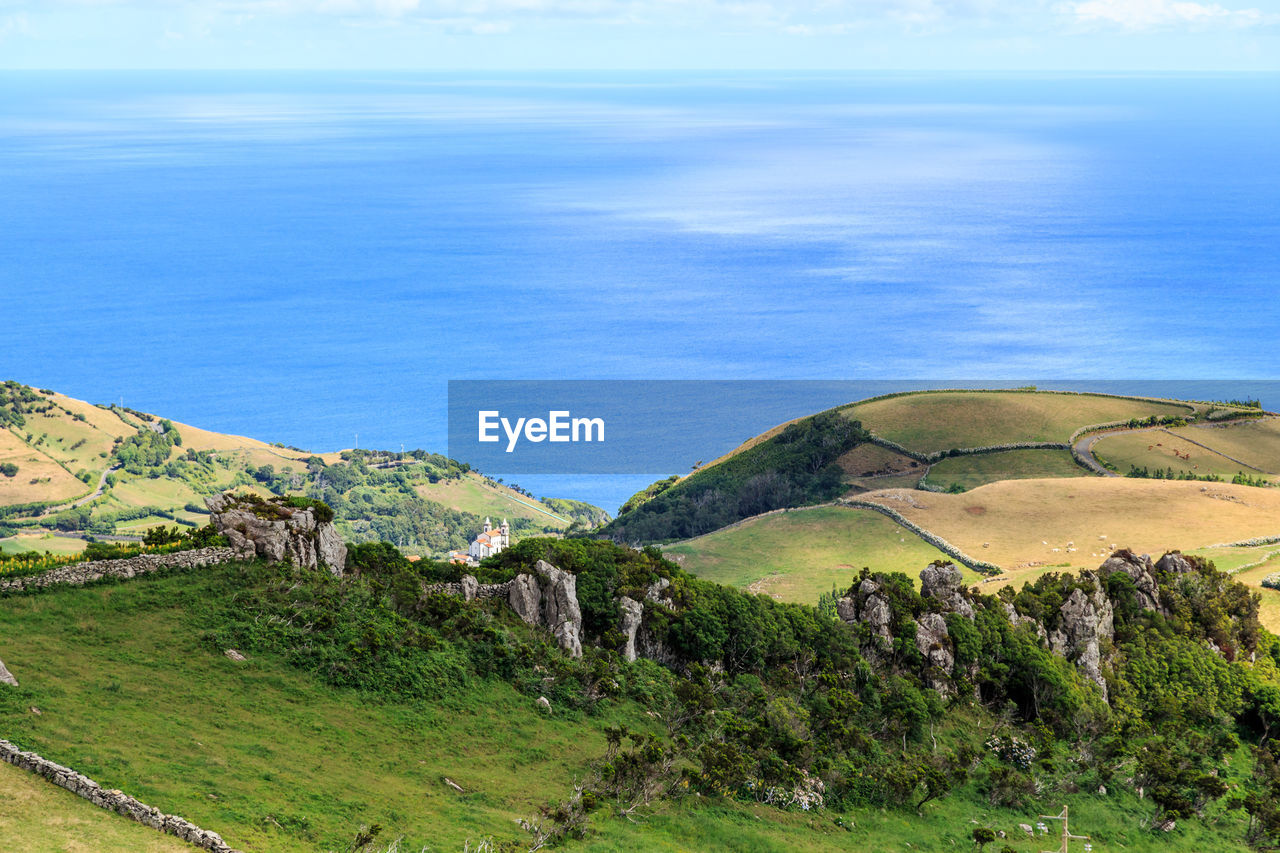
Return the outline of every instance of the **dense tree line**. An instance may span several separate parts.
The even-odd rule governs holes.
[[[859,423],[831,410],[787,426],[780,434],[680,481],[659,483],[631,499],[623,512],[599,532],[615,541],[637,543],[667,541],[701,535],[747,517],[780,508],[819,503],[837,498],[844,490],[844,473],[837,460],[869,437]]]

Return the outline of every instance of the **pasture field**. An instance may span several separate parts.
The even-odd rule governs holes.
[[[1114,548],[1124,547],[1156,557],[1173,548],[1188,551],[1214,544],[1280,534],[1280,490],[1212,483],[1081,477],[1075,478],[1003,481],[958,495],[886,490],[861,496],[895,510],[964,551],[1004,567],[1007,579],[1017,583],[1047,568],[1073,570],[1096,568]]]
[[[40,449],[73,471],[84,469],[98,474],[108,465],[107,459],[113,447],[114,435],[68,416],[64,411],[56,409],[47,413],[26,415],[26,424],[16,430],[24,435],[30,433]]]
[[[1280,634],[1280,591],[1260,586],[1262,579],[1272,573],[1280,572],[1280,552],[1276,552],[1270,559],[1260,564],[1236,573],[1234,579],[1254,589],[1259,595],[1261,600],[1259,612],[1259,618],[1263,625],[1273,633]],[[1275,549],[1280,546],[1270,546]]]
[[[1212,561],[1219,570],[1229,573],[1234,573],[1270,559],[1274,554],[1280,554],[1280,542],[1266,545],[1239,547],[1209,547],[1190,550],[1185,552],[1203,557]]]
[[[844,483],[850,488],[845,496],[855,496],[870,491],[894,488],[915,488],[919,482],[923,472],[923,466],[918,472],[894,476],[882,476],[858,478],[851,478]]]
[[[837,462],[845,473],[852,478],[862,478],[890,474],[909,474],[914,472],[917,477],[924,471],[924,464],[890,449],[872,443],[863,443],[839,458]]]
[[[1219,452],[1249,464],[1263,471],[1274,474],[1280,474],[1280,417],[1271,417],[1260,420],[1247,421],[1229,425],[1209,427],[1193,426],[1177,428],[1174,432],[1208,446]]]
[[[902,571],[914,577],[933,560],[948,557],[878,512],[848,507],[815,507],[765,515],[703,536],[664,547],[664,555],[701,578],[774,596],[785,601],[815,604],[821,593],[847,588],[863,566],[880,571]],[[979,576],[963,568],[967,580],[974,583]]]
[[[1196,408],[1190,404],[1125,399],[1091,395],[1042,392],[959,391],[914,394],[853,404],[841,410],[847,417],[858,419],[870,432],[917,452],[930,453],[956,448],[980,447],[1019,442],[1065,442],[1078,427],[1152,415],[1188,415]]]
[[[927,478],[929,484],[945,489],[955,484],[967,490],[1003,480],[1076,477],[1091,476],[1089,472],[1077,465],[1068,451],[1056,450],[1013,450],[996,453],[948,458],[932,465]]]
[[[89,492],[91,488],[66,470],[39,448],[32,448],[7,429],[0,429],[0,464],[11,463],[19,467],[14,477],[0,475],[0,506],[18,503],[67,500],[78,497]]]
[[[174,448],[173,457],[181,456],[188,449],[217,451],[223,458],[236,459],[255,466],[272,465],[278,470],[305,471],[305,460],[312,454],[275,446],[259,440],[247,437],[213,432],[189,425],[175,422],[175,426],[183,440],[183,446]],[[340,457],[336,454],[331,454],[335,462]]]
[[[331,688],[267,655],[233,663],[203,637],[200,615],[210,600],[228,593],[220,569],[0,599],[0,634],[5,662],[22,686],[0,692],[0,713],[8,740],[223,835],[229,843],[247,851],[343,851],[360,826],[376,823],[406,837],[405,849],[460,850],[467,839],[519,837],[512,820],[533,814],[543,801],[568,795],[575,775],[605,749],[601,727],[625,718],[539,713],[533,699],[500,682],[472,682],[452,696],[416,703],[365,701],[354,691]],[[646,718],[628,705],[628,725],[643,730]],[[442,781],[447,775],[469,792],[460,795]]]
[[[469,473],[459,480],[442,480],[434,484],[425,482],[416,484],[413,489],[423,498],[443,504],[448,507],[482,516],[490,516],[496,526],[502,517],[513,518],[527,518],[543,526],[562,528],[569,526],[566,522],[535,499],[517,493],[503,485],[492,486],[475,473]],[[533,504],[545,510],[540,511],[524,504]]]
[[[192,853],[198,849],[170,835],[165,835],[96,807],[87,801],[28,772],[0,761],[0,839],[6,839],[6,849],[28,853],[100,853],[104,851],[135,851],[141,853]]]
[[[1254,476],[1258,473],[1239,463],[1187,440],[1188,437],[1200,442],[1200,434],[1211,430],[1197,430],[1189,433],[1190,427],[1177,430],[1155,429],[1105,435],[1094,443],[1092,451],[1097,460],[1111,463],[1119,474],[1124,475],[1134,466],[1151,470],[1172,468],[1176,473],[1186,472],[1198,476],[1215,475],[1229,481],[1239,472]]]
[[[83,539],[67,537],[56,537],[51,534],[42,533],[33,535],[20,533],[14,536],[0,539],[0,551],[7,553],[16,553],[28,551],[33,551],[41,553],[47,552],[57,555],[79,553],[84,550],[87,543]]]

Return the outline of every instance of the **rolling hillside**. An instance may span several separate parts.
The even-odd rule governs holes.
[[[23,679],[21,688],[0,687],[0,715],[8,738],[220,834],[246,853],[443,849],[536,849],[538,835],[521,830],[517,819],[553,829],[578,784],[592,797],[584,823],[556,842],[561,849],[591,851],[946,851],[972,848],[975,828],[998,830],[1015,853],[1044,849],[1017,826],[1069,803],[1075,826],[1112,850],[1245,852],[1249,818],[1230,796],[1252,790],[1253,753],[1238,740],[1220,738],[1200,756],[1191,745],[1209,742],[1221,712],[1237,717],[1242,739],[1254,742],[1260,730],[1232,679],[1272,677],[1273,637],[1261,636],[1257,673],[1210,651],[1197,624],[1167,623],[1124,609],[1117,613],[1122,660],[1178,663],[1166,680],[1171,692],[1216,687],[1203,720],[1154,689],[1134,662],[1114,678],[1136,704],[1124,710],[1150,729],[1130,743],[1107,737],[1109,712],[1069,662],[1040,650],[1033,633],[1011,630],[1001,598],[974,599],[982,628],[956,647],[983,660],[972,676],[982,687],[945,703],[922,686],[930,671],[918,658],[884,659],[873,636],[809,608],[781,605],[695,580],[649,555],[600,543],[543,540],[487,569],[495,579],[542,554],[575,569],[584,603],[587,654],[576,660],[497,602],[430,596],[407,608],[398,591],[450,570],[437,564],[371,563],[341,581],[286,566],[232,564],[85,587],[0,596],[0,631],[6,663]],[[14,795],[0,807],[0,830],[20,818],[24,850],[171,850],[183,847],[0,766],[0,790]],[[656,571],[672,580],[678,605],[657,623],[670,639],[669,665],[621,659],[595,595],[612,596]],[[1139,757],[1176,734],[1189,744],[1174,754],[1189,781],[1139,797],[1141,782],[1154,777]],[[760,783],[793,784],[801,768],[827,781],[820,809],[772,802]],[[1211,791],[1167,832],[1152,831],[1153,816],[1195,783]],[[1028,764],[991,746],[992,733],[1032,747],[1039,759]],[[1062,601],[1063,587],[1054,584],[1020,593],[1020,607]],[[893,600],[908,618],[933,606],[902,589]],[[1235,633],[1248,624],[1248,601],[1229,605]],[[1040,681],[1044,716],[1033,713],[1025,684]],[[638,802],[635,779],[650,787]]]
[[[975,559],[999,566],[997,586],[1051,571],[1088,569],[1118,546],[1153,552],[1177,548],[1231,564],[1228,550],[1208,547],[1252,538],[1280,536],[1280,490],[1257,486],[1275,481],[1280,419],[1243,406],[1020,391],[905,394],[859,403],[837,410],[840,416],[858,419],[867,439],[839,457],[843,492],[828,503],[851,499],[883,506]],[[836,506],[745,520],[664,546],[667,553],[695,573],[792,601],[812,602],[854,566],[917,573],[923,564],[913,550],[883,549],[885,541],[911,540],[926,553],[935,548],[885,516],[868,522],[869,510]],[[1124,474],[1130,466],[1159,468],[1180,464],[1201,481],[1104,477],[1082,465],[1066,444],[1094,425],[1103,425],[1091,447],[1098,461]],[[694,497],[719,467],[777,441],[778,428],[676,484]],[[1264,619],[1280,631],[1280,593],[1257,586],[1262,574],[1251,569],[1240,577],[1262,594]],[[644,531],[642,500],[605,530]],[[1241,470],[1254,477],[1250,486],[1231,482]],[[1050,445],[1031,448],[1008,447],[1026,443]]]
[[[0,548],[30,547],[57,552],[79,542],[74,538],[50,545],[49,533],[134,536],[157,524],[204,525],[204,497],[232,487],[264,494],[303,493],[326,500],[334,508],[341,533],[351,541],[388,540],[413,553],[441,555],[453,548],[462,548],[479,530],[484,516],[508,517],[516,536],[564,531],[574,525],[590,527],[607,518],[602,510],[576,501],[556,500],[554,507],[491,480],[444,456],[420,451],[401,453],[355,450],[318,454],[239,436],[216,433],[119,406],[99,406],[8,381],[0,391],[0,531]]]

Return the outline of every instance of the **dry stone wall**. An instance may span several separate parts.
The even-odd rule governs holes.
[[[240,853],[224,841],[218,833],[202,829],[184,818],[167,814],[117,790],[105,789],[93,780],[71,769],[47,760],[35,753],[22,750],[7,740],[0,740],[0,759],[16,767],[32,772],[102,808],[109,810],[157,830],[170,834],[212,853]]]
[[[127,579],[172,568],[192,568],[228,562],[237,558],[236,550],[226,547],[212,547],[201,549],[179,551],[167,554],[146,554],[121,559],[93,561],[73,564],[33,576],[0,580],[0,592],[11,591],[19,592],[59,584],[78,586],[106,578]]]

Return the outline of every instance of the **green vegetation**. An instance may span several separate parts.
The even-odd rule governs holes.
[[[95,853],[99,851],[129,851],[133,853],[191,853],[195,848],[179,840],[97,808],[88,802],[25,771],[0,762],[0,801],[5,805],[0,810],[0,837],[12,843],[21,839],[21,850],[31,853]]]
[[[636,509],[643,504],[656,497],[676,484],[680,479],[679,475],[673,475],[665,479],[657,481],[633,495],[620,507],[619,512],[620,516]]]
[[[1088,476],[1087,472],[1076,464],[1067,450],[1013,450],[988,454],[961,456],[945,459],[931,466],[926,480],[934,486],[946,489],[956,485],[961,492],[1002,480]]]
[[[660,483],[650,487],[652,496],[637,503],[599,531],[617,541],[636,542],[668,541],[701,535],[739,520],[775,509],[826,502],[844,492],[845,473],[837,460],[868,437],[859,424],[832,412],[825,412],[793,423],[771,438],[663,488]]]
[[[220,832],[234,844],[276,851],[344,849],[361,826],[381,825],[386,837],[452,849],[487,838],[528,847],[538,839],[587,849],[680,849],[738,838],[751,849],[866,849],[892,839],[933,851],[973,842],[973,828],[1006,827],[1067,801],[1095,840],[1134,849],[1232,850],[1277,839],[1277,740],[1280,729],[1280,644],[1257,625],[1255,599],[1201,560],[1190,575],[1160,578],[1165,615],[1140,609],[1132,581],[1121,572],[1101,579],[1115,605],[1115,647],[1106,649],[1110,707],[1072,665],[1045,650],[1031,630],[1010,624],[1006,606],[1054,627],[1060,602],[1090,581],[1050,574],[1027,587],[974,598],[975,620],[945,614],[956,665],[956,693],[949,700],[924,686],[932,673],[914,642],[914,621],[939,607],[901,574],[862,572],[847,593],[860,603],[870,579],[888,601],[892,644],[804,605],[784,604],[693,578],[651,549],[632,551],[604,541],[528,539],[483,565],[481,581],[500,581],[544,558],[576,574],[587,654],[580,660],[563,657],[548,634],[525,625],[501,602],[422,594],[421,584],[458,577],[459,567],[407,560],[385,543],[355,546],[347,578],[252,562],[0,599],[0,635],[23,687],[0,692],[10,739]],[[639,596],[657,578],[667,578],[672,609],[650,604],[647,628],[668,665],[621,659],[616,596]],[[1173,834],[1151,834],[1152,819],[1177,819]],[[227,647],[248,655],[243,663],[222,656]],[[550,715],[537,711],[538,695],[551,700]],[[523,817],[533,834],[521,834],[511,819]],[[1016,850],[1040,849],[1015,836]]]
[[[1166,480],[1189,481],[1222,482],[1224,478],[1215,473],[1199,474],[1185,470],[1176,470],[1171,466],[1164,469],[1157,468],[1152,470],[1145,466],[1141,468],[1131,465],[1130,470],[1124,475],[1128,478]],[[1248,475],[1238,470],[1235,475],[1231,477],[1230,482],[1235,485],[1243,485],[1257,487],[1268,487],[1275,485],[1265,477]]]
[[[934,560],[946,556],[884,516],[868,510],[837,506],[812,508],[772,514],[663,548],[663,555],[699,578],[773,596],[785,601],[811,604],[834,586],[846,587],[851,577],[864,565],[879,571],[901,571],[913,576]],[[973,581],[978,576],[966,570],[966,576]]]
[[[462,463],[421,450],[395,453],[357,449],[322,456],[183,426],[129,408],[92,406],[10,382],[0,387],[0,411],[11,430],[0,434],[0,475],[13,466],[33,475],[30,484],[0,477],[8,491],[0,494],[0,518],[25,519],[18,524],[101,535],[140,532],[138,528],[169,522],[197,526],[203,522],[205,498],[233,487],[277,495],[299,493],[332,506],[339,531],[350,541],[391,541],[410,551],[440,556],[452,549],[463,549],[481,529],[484,515],[508,515],[514,537],[562,531],[588,532],[608,518],[601,509],[576,501],[538,502],[517,486],[505,487],[484,478]],[[77,508],[61,503],[84,495],[105,474],[105,494]],[[27,451],[38,452],[39,464],[23,462]]]

